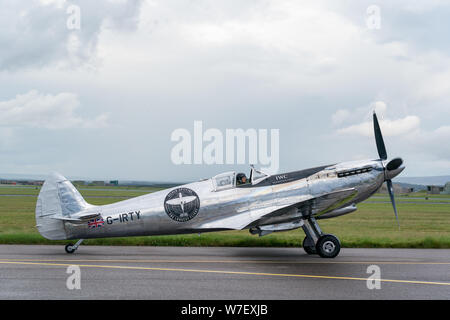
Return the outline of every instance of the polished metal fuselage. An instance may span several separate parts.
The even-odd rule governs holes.
[[[91,229],[86,222],[68,221],[63,222],[67,239],[131,236],[160,235],[209,232],[223,230],[239,230],[257,226],[282,224],[304,218],[305,213],[297,210],[289,210],[278,215],[271,214],[295,204],[315,198],[325,194],[345,189],[354,188],[356,192],[355,196],[349,201],[340,204],[339,209],[365,200],[378,190],[385,180],[385,173],[383,161],[379,160],[366,160],[341,163],[329,166],[309,176],[296,180],[283,183],[267,184],[261,183],[251,186],[243,187],[239,186],[225,190],[215,191],[212,179],[191,183],[181,186],[195,191],[200,201],[200,207],[195,217],[185,222],[176,221],[170,218],[165,209],[164,203],[169,192],[179,187],[168,189],[107,205],[89,207],[86,211],[100,214],[104,222],[102,227]],[[340,177],[338,173],[370,167],[370,171],[352,175]],[[313,216],[319,212],[309,212]]]

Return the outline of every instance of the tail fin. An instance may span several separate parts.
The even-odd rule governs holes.
[[[83,210],[91,206],[83,198],[76,188],[72,184],[71,182],[61,175],[54,172],[45,182],[42,187],[37,200],[36,209],[36,225],[41,235],[50,240],[58,240],[67,239],[67,236],[64,225],[64,220],[57,217],[69,217],[73,214]]]

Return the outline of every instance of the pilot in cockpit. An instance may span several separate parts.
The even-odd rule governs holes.
[[[238,173],[236,177],[237,181],[237,185],[239,185],[246,184],[247,182],[247,178],[245,174],[243,173]]]

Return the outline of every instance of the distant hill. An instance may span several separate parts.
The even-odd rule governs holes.
[[[398,177],[393,180],[394,183],[401,183],[417,185],[421,185],[425,186],[430,185],[436,185],[443,186],[448,182],[450,182],[450,175],[446,176],[439,176],[417,177]]]
[[[119,185],[122,186],[148,186],[152,187],[169,188],[177,186],[188,183],[186,182],[170,182],[150,181],[143,181],[123,180],[119,180]]]
[[[119,180],[119,185],[145,186],[162,187],[167,188],[176,186],[184,184],[189,182],[153,181],[146,181],[124,180]],[[4,174],[0,173],[0,180],[5,180],[28,181],[42,181],[46,179],[49,175],[37,174]],[[94,180],[104,181],[107,182],[113,179],[95,179],[82,177],[66,176],[66,178],[72,181],[78,180],[90,182]]]
[[[423,190],[427,190],[427,186],[425,185],[412,184],[408,183],[394,182],[394,185],[397,185],[402,188],[407,189],[413,189],[414,191],[415,192]]]
[[[0,173],[0,179],[11,180],[44,180],[47,176],[48,175],[36,174],[12,174]]]
[[[393,182],[401,187],[406,188],[414,188],[415,191],[427,189],[426,188],[427,185],[435,185],[444,186],[448,182],[450,182],[450,175],[445,176],[439,176],[417,177],[397,177],[393,179]],[[190,182],[184,182],[144,181],[122,180],[119,179],[119,185],[151,186],[170,187],[187,183]],[[48,175],[32,174],[4,174],[0,173],[0,179],[15,180],[45,180]],[[80,177],[70,177],[69,175],[68,179],[73,180],[79,180],[92,181],[93,179],[86,178]],[[106,179],[105,181],[112,180],[110,179]],[[100,178],[95,180],[101,180]]]

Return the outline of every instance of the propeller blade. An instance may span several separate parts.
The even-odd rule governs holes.
[[[392,180],[388,179],[387,181],[386,179],[387,187],[388,191],[390,196],[391,202],[393,206],[395,215],[399,229],[400,229],[400,227],[397,210],[396,207],[394,195],[393,188]]]
[[[374,110],[373,116],[374,130],[376,143],[379,156],[382,160],[386,160],[387,158],[387,154],[386,150],[381,131],[377,117],[375,112]]]

